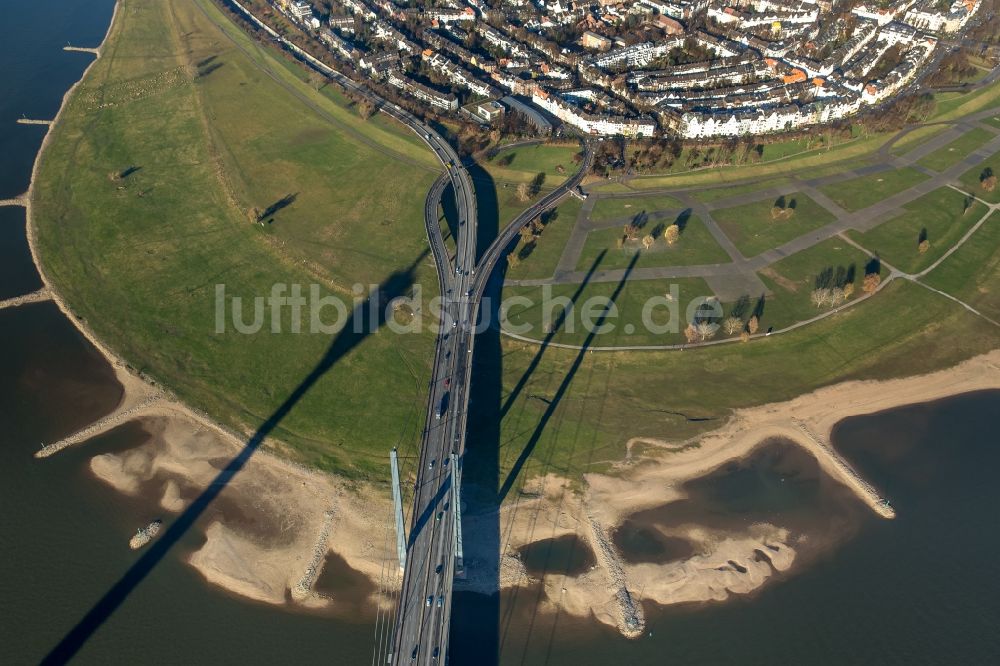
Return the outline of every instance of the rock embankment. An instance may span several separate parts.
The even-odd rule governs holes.
[[[50,300],[52,297],[50,292],[47,287],[43,288],[31,293],[2,300],[0,300],[0,310],[8,308],[12,308],[28,304]]]
[[[130,407],[117,410],[111,414],[95,422],[89,426],[59,441],[42,446],[34,455],[37,458],[45,458],[75,444],[83,442],[92,437],[109,430],[123,423],[163,398],[160,393],[154,393]]]
[[[588,515],[588,522],[590,526],[590,541],[596,557],[605,571],[619,611],[618,628],[623,635],[629,638],[636,638],[643,634],[645,623],[644,615],[641,605],[628,590],[627,579],[621,559],[602,526],[593,515]]]
[[[830,443],[827,438],[819,437],[803,420],[792,418],[795,424],[825,458],[817,456],[821,465],[825,462],[839,478],[853,488],[859,495],[863,497],[870,508],[884,518],[890,519],[895,518],[895,511],[884,497],[850,465]]]
[[[320,573],[323,560],[329,552],[329,538],[335,514],[334,509],[330,509],[325,512],[320,532],[317,538],[310,561],[301,579],[293,586],[291,593],[294,600],[301,601],[312,595],[313,587]]]

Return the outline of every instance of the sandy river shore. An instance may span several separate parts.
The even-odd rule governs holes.
[[[609,474],[587,474],[582,492],[555,474],[529,481],[519,497],[506,503],[500,512],[500,553],[476,554],[477,531],[493,521],[467,515],[465,533],[468,578],[457,587],[482,592],[522,585],[541,585],[544,608],[595,618],[633,636],[642,632],[643,602],[662,604],[716,601],[757,590],[776,574],[790,569],[797,559],[797,546],[785,526],[758,522],[740,534],[692,528],[683,536],[699,546],[692,556],[663,564],[623,562],[608,536],[632,514],[684,498],[683,484],[746,456],[776,436],[792,441],[814,456],[820,467],[885,519],[895,515],[879,503],[878,493],[841,461],[829,444],[830,430],[841,419],[971,391],[1000,388],[1000,350],[933,374],[881,382],[849,382],[824,388],[790,401],[738,410],[722,428],[685,443],[644,438],[630,440],[619,467]],[[378,603],[375,586],[398,586],[389,525],[390,503],[383,488],[361,486],[303,468],[265,451],[258,451],[222,493],[200,524],[207,541],[188,560],[209,582],[252,600],[338,609],[338,598],[316,595],[311,589],[327,552],[333,552],[374,583],[368,606]],[[92,457],[91,468],[96,477],[125,494],[155,496],[166,514],[181,512],[243,445],[241,439],[166,398],[143,407],[133,418],[140,418],[151,438],[129,451]],[[528,543],[574,534],[594,551],[596,566],[579,576],[547,575],[536,581],[526,572],[517,552]],[[476,564],[495,563],[477,570]]]

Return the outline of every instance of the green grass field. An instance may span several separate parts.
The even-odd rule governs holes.
[[[416,447],[424,412],[424,385],[433,348],[432,334],[397,336],[383,330],[359,341],[342,335],[333,349],[330,334],[291,333],[287,310],[281,333],[238,334],[228,322],[225,334],[215,332],[215,288],[224,283],[230,296],[267,296],[275,283],[322,286],[322,292],[349,296],[351,284],[378,284],[413,266],[412,279],[429,291],[436,288],[422,221],[423,198],[434,177],[431,169],[400,167],[397,149],[409,151],[409,144],[363,121],[297,81],[271,53],[264,52],[232,26],[226,31],[252,55],[244,54],[217,26],[228,21],[208,0],[147,3],[124,0],[107,46],[67,106],[44,157],[36,187],[34,216],[42,265],[76,313],[133,366],[147,373],[185,400],[235,428],[252,430],[265,421],[329,352],[336,358],[273,433],[290,457],[352,476],[382,475],[386,446]],[[247,218],[247,209],[270,207],[285,200],[262,227]],[[379,404],[379,418],[357,429],[358,417]],[[138,170],[117,182],[108,176],[131,167]],[[245,321],[251,321],[250,303],[244,303]]]
[[[589,353],[553,348],[540,352],[539,346],[506,339],[503,344],[504,401],[519,382],[525,382],[502,421],[500,459],[503,479],[528,442],[536,441],[520,479],[550,473],[573,477],[583,472],[606,471],[625,456],[626,441],[634,437],[649,437],[679,442],[722,425],[736,408],[792,398],[815,388],[850,379],[879,379],[917,374],[946,366],[996,347],[997,329],[949,300],[911,283],[896,280],[874,298],[800,330],[743,344],[730,344],[681,352]],[[568,372],[577,361],[580,366],[567,382]],[[546,409],[552,413],[545,423],[540,420]],[[567,386],[553,406],[560,385]]]
[[[605,221],[636,216],[642,212],[650,213],[661,210],[679,210],[685,207],[678,199],[668,196],[616,197],[602,197],[594,203],[590,219],[596,221]]]
[[[605,253],[601,265],[602,269],[626,268],[635,254],[640,253],[636,267],[654,267],[728,263],[732,260],[697,216],[690,216],[685,222],[680,238],[673,246],[667,244],[662,235],[662,231],[670,221],[648,222],[640,232],[640,237],[651,232],[655,237],[655,243],[649,250],[645,250],[639,241],[628,241],[619,249],[617,241],[623,237],[623,228],[619,227],[591,231],[588,235],[576,269],[582,271],[588,270],[601,253]]]
[[[789,219],[772,219],[772,207],[776,205],[776,200],[769,199],[740,206],[712,211],[712,215],[729,238],[745,256],[751,257],[778,246],[834,221],[834,216],[805,195],[800,193],[794,193],[784,197],[784,203],[788,207],[795,203],[793,216]]]
[[[1000,112],[998,115],[985,119],[980,122],[987,124],[1000,129]]]
[[[992,132],[978,128],[975,128],[954,141],[921,159],[917,163],[933,170],[940,172],[957,163],[995,136]]]
[[[873,175],[860,177],[821,187],[821,191],[846,210],[853,212],[861,210],[912,187],[928,178],[925,174],[910,168],[885,171]]]
[[[982,199],[991,203],[1000,203],[1000,183],[992,191],[988,191],[982,187],[981,180],[985,174],[986,170],[989,169],[1000,179],[1000,153],[996,153],[962,175],[960,179],[961,183],[967,187],[970,193]]]
[[[816,278],[826,269],[831,269],[835,272],[842,267],[847,275],[852,275],[855,287],[851,300],[862,295],[861,287],[866,265],[871,257],[839,238],[830,238],[808,249],[789,256],[760,271],[760,277],[772,292],[765,315],[770,317],[770,325],[785,326],[794,322],[807,320],[828,309],[826,305],[818,307],[811,302],[811,293],[817,287]]]
[[[937,267],[923,278],[924,282],[961,299],[996,321],[1000,321],[1000,217],[995,212],[967,241]]]
[[[134,367],[147,373],[188,403],[237,430],[258,428],[316,369],[315,380],[273,433],[276,449],[293,459],[355,478],[385,478],[385,452],[395,444],[407,455],[415,453],[426,408],[424,391],[433,350],[432,334],[395,335],[384,329],[366,337],[291,332],[287,311],[279,333],[216,333],[216,284],[226,284],[229,296],[267,296],[275,283],[311,285],[349,297],[351,285],[392,282],[394,292],[408,293],[410,280],[422,285],[427,299],[436,285],[421,218],[424,199],[438,169],[429,153],[386,119],[363,121],[331,91],[312,89],[281,56],[243,36],[208,0],[124,1],[104,52],[68,104],[44,155],[33,195],[36,238],[43,268],[77,315]],[[584,354],[552,348],[504,340],[498,383],[504,400],[522,379],[524,386],[505,413],[496,444],[502,470],[509,470],[533,432],[540,433],[521,476],[601,470],[622,459],[626,440],[637,435],[680,440],[722,424],[735,408],[779,400],[844,379],[900,376],[936,369],[997,346],[996,328],[944,297],[911,283],[897,280],[872,299],[799,331],[751,342],[677,352]],[[931,276],[973,297],[996,284],[996,227],[993,221]],[[626,332],[625,325],[641,323],[642,304],[669,291],[669,281],[627,283],[620,294],[616,333],[598,337],[596,344],[667,344],[682,340],[680,333]],[[834,252],[826,247],[779,266],[782,278],[803,281]],[[537,251],[540,266],[558,255],[569,225],[547,228]],[[775,325],[801,305],[779,295],[768,301],[761,325]],[[710,292],[704,280],[678,280],[678,304]],[[506,220],[526,205],[501,194],[498,217]],[[574,220],[580,203],[568,199],[554,225]],[[261,227],[247,218],[250,208],[276,208]],[[611,295],[616,283],[593,283],[582,296]],[[512,313],[523,322],[541,323],[541,311],[533,308]],[[808,159],[786,161],[781,174],[812,163]],[[857,143],[833,151],[847,160],[859,150]],[[552,291],[569,296],[578,286],[562,285]],[[579,329],[559,339],[583,341]],[[509,294],[533,295],[542,292],[526,288]],[[111,177],[131,167],[139,168],[123,178]],[[568,387],[551,409],[559,385]],[[666,306],[653,319],[665,324]]]
[[[950,188],[940,188],[916,200],[907,206],[903,214],[885,222],[867,233],[849,232],[851,238],[868,249],[878,254],[895,267],[907,273],[916,273],[930,265],[959,240],[969,228],[979,221],[987,208],[977,201],[965,211],[965,195]],[[918,247],[923,237],[923,229],[930,248],[924,253],[920,253]]]
[[[774,188],[786,185],[791,182],[789,179],[782,177],[756,181],[752,183],[722,186],[705,189],[696,190],[691,193],[692,198],[704,202],[714,202],[724,198],[752,192],[757,192],[766,189]]]
[[[551,189],[557,186],[577,170],[578,166],[573,157],[582,151],[577,143],[541,143],[500,150],[492,159],[483,161],[482,165],[495,180],[515,183],[532,181],[540,173],[546,174],[545,186]],[[501,166],[501,161],[511,157],[511,162],[505,166]]]
[[[611,316],[605,321],[611,328],[594,336],[592,346],[655,345],[684,343],[683,329],[688,325],[687,308],[694,299],[713,295],[704,279],[683,279],[627,281],[615,300],[616,316]],[[547,310],[545,303],[560,298],[572,298],[581,285],[566,284],[537,287],[510,287],[505,290],[505,299],[515,296],[530,299],[531,305],[513,304],[508,313],[508,329],[534,339],[543,339],[547,333],[546,322],[554,322],[561,308]],[[618,286],[618,282],[596,282],[585,285],[576,302],[572,315],[553,337],[552,342],[567,344],[583,344],[590,332],[585,322],[600,323],[600,310],[614,294]],[[677,289],[676,312],[671,312],[674,306],[663,300],[648,309],[649,321],[656,325],[677,330],[661,331],[644,326],[643,309],[651,299],[663,299],[674,285]],[[597,269],[602,270],[611,268],[602,262]]]
[[[576,223],[582,204],[580,200],[574,197],[568,197],[557,207],[555,215],[546,225],[541,235],[536,241],[533,248],[527,256],[516,265],[508,268],[506,275],[507,279],[549,278],[553,273]],[[515,251],[520,252],[524,251],[524,245],[521,241]]]

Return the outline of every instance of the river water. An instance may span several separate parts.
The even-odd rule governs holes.
[[[971,395],[843,422],[835,434],[836,444],[899,508],[899,518],[890,522],[876,519],[822,477],[797,452],[776,448],[694,484],[689,503],[634,517],[614,538],[634,561],[687,557],[692,546],[656,531],[674,521],[704,519],[728,526],[775,513],[803,530],[838,535],[839,543],[802,570],[752,596],[722,605],[647,611],[649,635],[633,642],[589,621],[534,613],[534,594],[505,595],[501,603],[500,661],[505,664],[996,663],[1000,658],[1000,603],[995,561],[1000,539],[994,524],[1000,489],[994,480],[1000,457],[991,415],[1000,411],[1000,392]],[[150,519],[149,500],[124,497],[95,480],[87,470],[90,456],[140,445],[148,436],[139,423],[127,424],[91,442],[40,462],[31,457],[38,445],[66,435],[113,409],[122,392],[109,367],[50,302],[0,311],[0,628],[0,664],[36,664],[122,575],[136,556],[124,546],[135,527]],[[75,663],[371,663],[372,617],[334,618],[244,602],[204,583],[182,557],[199,546],[198,530],[192,530],[85,644]],[[113,6],[112,0],[39,0],[0,3],[0,142],[0,199],[24,192],[44,128],[15,125],[18,116],[52,118],[66,89],[77,80],[92,56],[61,51],[64,44],[96,45],[104,35]],[[23,210],[0,207],[0,299],[32,291],[41,285],[26,248]],[[558,570],[574,576],[594,562],[571,537],[531,548],[522,555],[533,571]],[[362,598],[366,583],[333,561],[319,588]],[[482,653],[482,647],[462,643],[477,615],[455,618],[456,654]]]

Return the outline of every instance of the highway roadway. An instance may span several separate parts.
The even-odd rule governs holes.
[[[475,255],[475,227],[469,228],[474,219],[465,215],[460,189],[454,190],[459,199],[459,220],[456,257],[453,264],[447,262],[439,223],[438,204],[448,181],[440,178],[431,189],[425,205],[425,222],[429,239],[441,277],[445,316],[438,337],[423,444],[418,469],[403,585],[396,616],[392,664],[428,664],[445,663],[449,639],[451,598],[455,570],[454,551],[454,509],[451,498],[452,468],[445,463],[451,453],[464,455],[477,312],[490,277],[525,224],[556,205],[580,183],[592,164],[593,154],[588,144],[580,170],[569,180],[524,211],[502,231],[477,262]],[[457,164],[450,169],[455,174],[468,174]],[[459,187],[469,187],[462,178],[451,181],[460,183]]]
[[[435,182],[425,204],[425,224],[438,271],[441,294],[441,315],[428,400],[428,407],[414,491],[414,500],[407,545],[407,557],[393,637],[392,664],[427,664],[444,663],[449,637],[452,585],[454,577],[454,512],[451,499],[452,467],[449,461],[452,452],[461,457],[464,448],[474,336],[476,305],[470,298],[476,271],[476,200],[471,178],[448,144],[430,130],[424,138],[446,166],[447,173]],[[446,186],[450,182],[456,199],[458,220],[455,261],[449,261],[441,236],[438,207]]]
[[[354,93],[371,101],[380,112],[387,114],[410,128],[428,145],[446,170],[435,182],[425,202],[425,226],[437,268],[442,300],[441,315],[430,385],[428,407],[416,477],[403,581],[395,619],[391,658],[391,664],[437,664],[447,662],[455,562],[454,537],[455,526],[451,492],[453,465],[448,462],[453,452],[461,459],[464,453],[477,311],[490,277],[522,226],[555,205],[577,187],[592,163],[592,151],[587,143],[581,170],[565,183],[529,208],[508,225],[477,262],[476,250],[477,210],[473,181],[453,148],[434,129],[409,112],[365,89],[277,33],[236,0],[232,3],[274,39],[318,71]],[[440,229],[438,207],[447,185],[452,184],[458,218],[455,259],[449,262]]]

